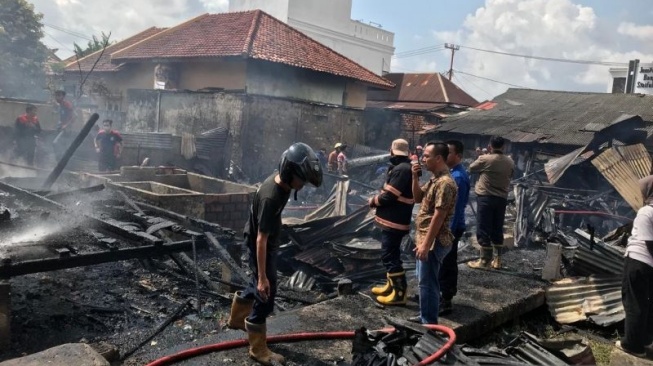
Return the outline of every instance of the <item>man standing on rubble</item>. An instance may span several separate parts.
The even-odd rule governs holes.
[[[278,173],[272,175],[264,181],[255,193],[248,220],[244,230],[245,242],[249,250],[249,261],[252,272],[252,281],[246,289],[235,294],[232,304],[230,316],[227,324],[229,328],[245,330],[248,334],[250,357],[265,365],[270,365],[274,362],[284,363],[284,357],[271,351],[267,346],[266,337],[266,319],[272,313],[277,289],[277,270],[276,265],[279,234],[282,226],[281,214],[293,190],[297,199],[297,192],[308,182],[318,188],[322,183],[322,169],[315,153],[309,146],[303,143],[294,143],[282,154]]]
[[[412,190],[415,203],[421,203],[415,222],[416,226],[415,244],[416,260],[416,269],[419,285],[419,297],[420,315],[409,320],[427,324],[438,324],[440,293],[439,273],[443,259],[451,249],[453,238],[450,228],[450,222],[453,215],[457,196],[457,188],[447,165],[449,150],[447,144],[440,142],[429,142],[423,152],[422,161],[428,171],[432,173],[432,178],[423,186],[419,187],[419,173],[421,169],[420,164],[412,164]]]
[[[327,170],[329,173],[336,174],[338,170],[338,156],[340,152],[340,150],[343,145],[343,144],[339,142],[334,145],[334,149],[329,155],[327,161]]]
[[[479,174],[478,180],[475,187],[475,192],[477,196],[477,241],[481,247],[479,260],[467,262],[470,268],[501,269],[501,258],[504,238],[503,229],[505,218],[505,214],[511,179],[514,169],[514,161],[502,152],[506,141],[498,135],[491,138],[489,146],[490,154],[482,155],[469,166],[470,174]]]
[[[59,112],[59,120],[57,126],[57,135],[53,141],[55,154],[59,160],[68,148],[70,140],[68,127],[75,121],[75,114],[73,104],[69,101],[65,100],[66,92],[63,90],[57,90],[54,94],[56,103],[58,104]]]
[[[94,140],[95,149],[98,154],[98,167],[100,172],[114,171],[118,168],[117,165],[118,159],[120,158],[122,146],[122,137],[118,131],[112,129],[112,125],[113,121],[109,119],[105,119],[103,122],[103,129],[99,131]]]
[[[38,136],[41,132],[41,128],[37,114],[37,107],[31,104],[26,104],[26,113],[17,117],[14,130],[15,136],[16,157],[23,160],[27,165],[32,166],[34,163],[34,159]]]
[[[386,177],[386,181],[381,192],[369,200],[369,207],[376,208],[375,221],[376,225],[381,229],[382,261],[386,269],[387,282],[382,286],[372,287],[372,293],[377,296],[375,300],[384,305],[406,305],[406,296],[407,284],[405,272],[401,259],[401,245],[403,237],[409,232],[414,203],[412,191],[412,175],[409,154],[409,143],[403,139],[397,139],[392,142],[390,150],[391,154],[390,163]]]
[[[457,294],[458,272],[458,244],[466,229],[465,216],[465,210],[468,203],[470,187],[470,179],[462,163],[464,148],[463,142],[456,140],[447,141],[449,152],[446,165],[450,168],[450,172],[457,186],[457,195],[454,214],[451,224],[451,231],[453,235],[453,240],[451,249],[444,259],[440,271],[440,287],[442,296],[440,304],[439,315],[445,315],[451,313],[453,310],[452,298]]]

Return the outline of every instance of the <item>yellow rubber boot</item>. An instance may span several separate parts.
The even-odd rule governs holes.
[[[285,358],[281,355],[273,352],[267,347],[266,330],[266,324],[255,324],[245,321],[245,325],[247,332],[250,346],[249,349],[249,354],[251,358],[264,365],[271,365],[275,362],[281,364],[285,364]]]
[[[404,272],[390,273],[388,275],[388,279],[390,283],[392,290],[389,295],[383,296],[377,296],[376,301],[384,305],[392,306],[397,305],[405,305],[407,302],[407,283],[405,274],[405,270]]]
[[[389,295],[392,291],[392,288],[391,283],[389,279],[389,273],[387,273],[386,276],[386,282],[383,286],[379,286],[373,287],[371,291],[373,295],[378,296],[385,296]]]
[[[245,318],[251,313],[254,303],[254,299],[248,299],[241,297],[241,291],[237,291],[234,295],[231,308],[230,316],[227,322],[227,327],[233,329],[239,329],[245,331]]]

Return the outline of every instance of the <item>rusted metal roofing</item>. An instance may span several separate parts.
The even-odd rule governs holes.
[[[515,131],[546,135],[548,137],[538,142],[560,144],[580,147],[586,145],[593,139],[595,131],[583,130],[590,124],[595,127],[601,125],[610,125],[624,114],[639,115],[647,126],[638,130],[650,137],[653,133],[653,95],[592,93],[584,92],[567,92],[511,88],[503,94],[495,98],[496,106],[488,110],[472,110],[446,118],[436,132],[441,131],[460,134],[489,136],[496,135],[503,136]]]
[[[606,179],[617,191],[632,208],[636,211],[643,206],[644,202],[638,180],[649,175],[651,167],[651,157],[643,144],[635,145],[609,149],[603,152],[592,160],[592,163]]]
[[[566,278],[556,282],[546,290],[546,300],[550,312],[558,323],[567,324],[588,320],[600,325],[605,326],[617,323],[625,318],[625,314],[621,298],[621,276],[609,276],[597,277],[592,276],[588,277]]]
[[[393,83],[389,81],[286,24],[260,10],[217,14],[204,14],[161,32],[149,38],[111,53],[112,63],[139,62],[153,60],[205,59],[231,57],[241,57],[266,61],[330,74],[352,79],[374,86],[386,89],[394,87]]]
[[[574,273],[582,275],[621,275],[623,270],[624,262],[624,251],[620,248],[604,243],[601,239],[594,238],[594,243],[591,243],[591,236],[586,232],[577,228],[574,232],[579,244],[575,252],[572,260]]]
[[[90,54],[77,60],[74,56],[66,60],[65,71],[68,72],[77,72],[81,69],[82,72],[90,72],[92,68],[93,72],[114,72],[119,70],[121,66],[120,64],[111,64],[111,54],[134,44],[152,36],[166,29],[164,28],[151,27],[135,35],[124,40],[108,46],[104,51],[100,50]]]
[[[368,91],[368,100],[373,101],[404,102],[419,103],[439,103],[464,107],[471,107],[479,104],[475,99],[439,73],[390,73],[383,76],[387,79],[397,85],[394,89],[385,91]]]

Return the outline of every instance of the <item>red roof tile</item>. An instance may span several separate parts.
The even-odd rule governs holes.
[[[104,50],[104,53],[100,50],[79,59],[79,66],[75,56],[73,56],[65,60],[66,62],[65,71],[70,72],[79,72],[80,67],[83,72],[89,72],[92,68],[94,72],[111,72],[116,71],[120,68],[120,64],[112,64],[111,59],[111,54],[150,37],[166,29],[167,28],[161,28],[151,27],[131,37],[111,45]],[[93,69],[93,66],[101,53],[102,55]]]
[[[397,85],[395,89],[387,91],[368,91],[368,100],[379,101],[412,102],[433,103],[442,103],[453,104],[471,107],[479,104],[476,100],[449,80],[438,73],[392,73],[384,75],[384,77]]]
[[[114,63],[153,59],[209,58],[238,56],[278,63],[355,79],[378,87],[387,88],[394,87],[392,83],[368,70],[346,57],[336,52],[262,11],[256,11],[216,14],[204,14],[160,33],[153,37],[114,52],[111,56]]]

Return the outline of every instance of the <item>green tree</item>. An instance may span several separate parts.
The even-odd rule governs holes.
[[[32,98],[42,95],[45,84],[45,71],[44,64],[48,56],[47,48],[41,41],[43,34],[41,19],[44,15],[35,13],[33,5],[24,0],[0,0],[0,95],[12,97]]]
[[[109,41],[110,34],[106,34],[102,31],[101,38],[103,39],[99,40],[94,34],[92,37],[92,41],[88,41],[86,48],[82,49],[77,43],[74,43],[74,50],[77,57],[81,58],[94,52],[101,50],[106,47],[113,43]]]

